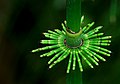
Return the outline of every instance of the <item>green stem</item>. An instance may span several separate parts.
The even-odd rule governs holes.
[[[74,34],[67,32],[67,36],[66,39],[68,43],[67,44],[73,47],[79,45],[80,41],[81,43],[80,37],[79,37],[82,31],[80,31],[80,27],[81,15],[81,0],[67,0],[66,5],[66,13],[67,27],[74,32],[76,33]],[[77,65],[75,70],[71,70],[71,72],[67,74],[66,84],[82,84],[82,72],[80,72],[79,68]]]
[[[81,73],[78,66],[77,65],[75,70],[71,70],[71,72],[67,74],[66,84],[82,84],[82,71]]]
[[[80,31],[80,27],[81,13],[81,0],[67,0],[66,3],[66,15],[67,25],[72,31],[76,32],[76,33]]]
[[[67,27],[68,28],[66,34],[67,32],[66,40],[66,44],[71,47],[75,47],[73,48],[80,46],[81,43],[82,45],[81,41],[82,42],[80,35],[82,32],[82,30],[80,30],[81,16],[81,0],[67,0],[66,5],[66,13]],[[70,32],[71,31],[73,32]]]

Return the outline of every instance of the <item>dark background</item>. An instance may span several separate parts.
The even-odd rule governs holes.
[[[38,56],[42,53],[41,52],[37,53],[31,53],[31,50],[42,46],[39,42],[41,41],[40,40],[44,38],[42,34],[43,32],[47,32],[48,29],[52,30],[55,28],[62,29],[61,24],[65,19],[66,16],[65,11],[66,13],[65,6],[65,0],[0,0],[0,84],[66,84],[66,72],[67,62],[68,60],[63,61],[53,68],[49,70],[48,68],[47,61],[51,58],[41,58]],[[112,52],[111,57],[107,57],[107,62],[102,62],[101,60],[99,67],[94,66],[96,67],[93,69],[86,69],[83,73],[83,84],[120,84],[120,25],[120,0],[82,0],[82,14],[85,15],[85,22],[86,24],[90,22],[95,21],[95,23],[94,27],[101,25],[105,26],[101,30],[101,32],[104,32],[106,36],[107,35],[112,35],[112,42],[110,47],[108,47]]]

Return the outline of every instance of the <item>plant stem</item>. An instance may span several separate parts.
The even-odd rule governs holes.
[[[82,32],[82,30],[80,30],[81,14],[81,0],[67,0],[66,5],[67,3],[66,7],[67,5],[66,9],[66,13],[67,27],[68,28],[66,34],[67,32],[66,39],[66,44],[71,47],[75,47],[73,48],[80,46],[80,45],[82,41],[80,35]],[[71,31],[73,32],[70,32]]]
[[[82,71],[81,73],[78,66],[77,65],[75,70],[71,70],[71,72],[67,74],[66,84],[82,84]]]
[[[81,0],[67,0],[66,3],[66,14],[67,26],[73,31],[77,33],[78,31],[79,33],[80,27],[81,13]]]
[[[66,13],[67,27],[71,29],[69,30],[71,30],[76,33],[80,32],[80,28],[81,14],[81,0],[67,0],[66,5]],[[66,84],[82,84],[82,72],[80,72],[79,68],[77,65],[75,70],[71,70],[70,73],[67,74]],[[69,44],[74,46],[74,43],[72,43],[72,39],[71,41],[72,38],[75,42],[75,38],[77,39],[78,37],[69,37],[68,35],[67,39],[68,43],[71,42],[71,44]],[[77,42],[76,43],[80,41],[76,40]],[[75,35],[74,33],[73,36]]]

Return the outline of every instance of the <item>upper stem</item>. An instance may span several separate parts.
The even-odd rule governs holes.
[[[77,32],[76,33],[80,31],[80,27],[81,13],[81,0],[67,0],[66,3],[66,13],[67,27],[70,28],[73,32]]]

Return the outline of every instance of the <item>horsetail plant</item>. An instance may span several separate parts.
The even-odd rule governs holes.
[[[63,30],[55,29],[54,31],[48,30],[48,32],[44,33],[43,33],[46,38],[48,38],[48,40],[41,40],[40,44],[49,44],[49,46],[47,46],[33,50],[32,51],[32,52],[36,52],[44,50],[48,50],[50,51],[43,54],[39,56],[42,57],[50,57],[52,58],[48,61],[49,67],[50,68],[51,68],[63,60],[68,57],[69,58],[66,73],[70,73],[71,68],[73,70],[77,69],[76,68],[76,64],[78,64],[79,70],[81,72],[83,72],[83,66],[84,68],[82,61],[83,60],[92,68],[94,68],[93,64],[97,65],[98,67],[99,63],[99,60],[106,61],[106,59],[100,55],[102,55],[102,54],[106,56],[110,56],[111,51],[103,47],[105,46],[109,46],[111,42],[110,38],[112,37],[110,36],[104,36],[104,33],[100,33],[99,31],[102,27],[103,26],[99,26],[95,28],[92,28],[92,27],[94,24],[94,22],[90,23],[83,27],[81,26],[82,22],[83,24],[84,16],[81,17],[81,0],[67,0],[66,11],[66,22],[65,20],[63,24],[62,22],[62,26]],[[77,80],[81,79],[80,83],[77,84],[82,84],[82,78],[81,74],[78,75],[79,79]],[[69,78],[67,83],[70,84],[72,84],[68,82],[71,80]],[[74,84],[74,83],[76,84],[76,82],[72,83]]]
[[[72,70],[75,70],[76,65],[77,61],[81,72],[83,71],[83,65],[82,67],[81,57],[92,69],[93,67],[93,62],[96,65],[98,65],[99,59],[103,61],[107,61],[103,57],[99,55],[99,53],[108,56],[110,56],[111,51],[104,48],[101,46],[109,46],[111,41],[111,39],[110,41],[111,36],[104,36],[103,33],[98,33],[102,26],[99,26],[89,31],[89,30],[94,24],[94,22],[91,23],[81,29],[80,30],[78,33],[72,34],[68,32],[66,26],[67,28],[67,24],[66,20],[63,25],[63,22],[62,25],[63,30],[61,32],[59,29],[55,29],[55,31],[48,30],[48,32],[46,33],[42,33],[46,36],[44,37],[50,38],[50,40],[41,40],[41,43],[44,44],[50,44],[50,46],[39,48],[31,51],[34,52],[45,50],[52,49],[54,49],[49,52],[45,53],[39,56],[42,57],[47,57],[54,56],[49,60],[48,64],[50,64],[49,68],[53,68],[52,67],[66,58],[69,57],[68,65],[67,69],[67,73],[69,73],[72,65]],[[80,41],[79,46],[69,46],[66,39],[67,35],[68,35],[74,38],[81,39],[81,43]],[[82,23],[84,16],[81,19],[81,23]]]

